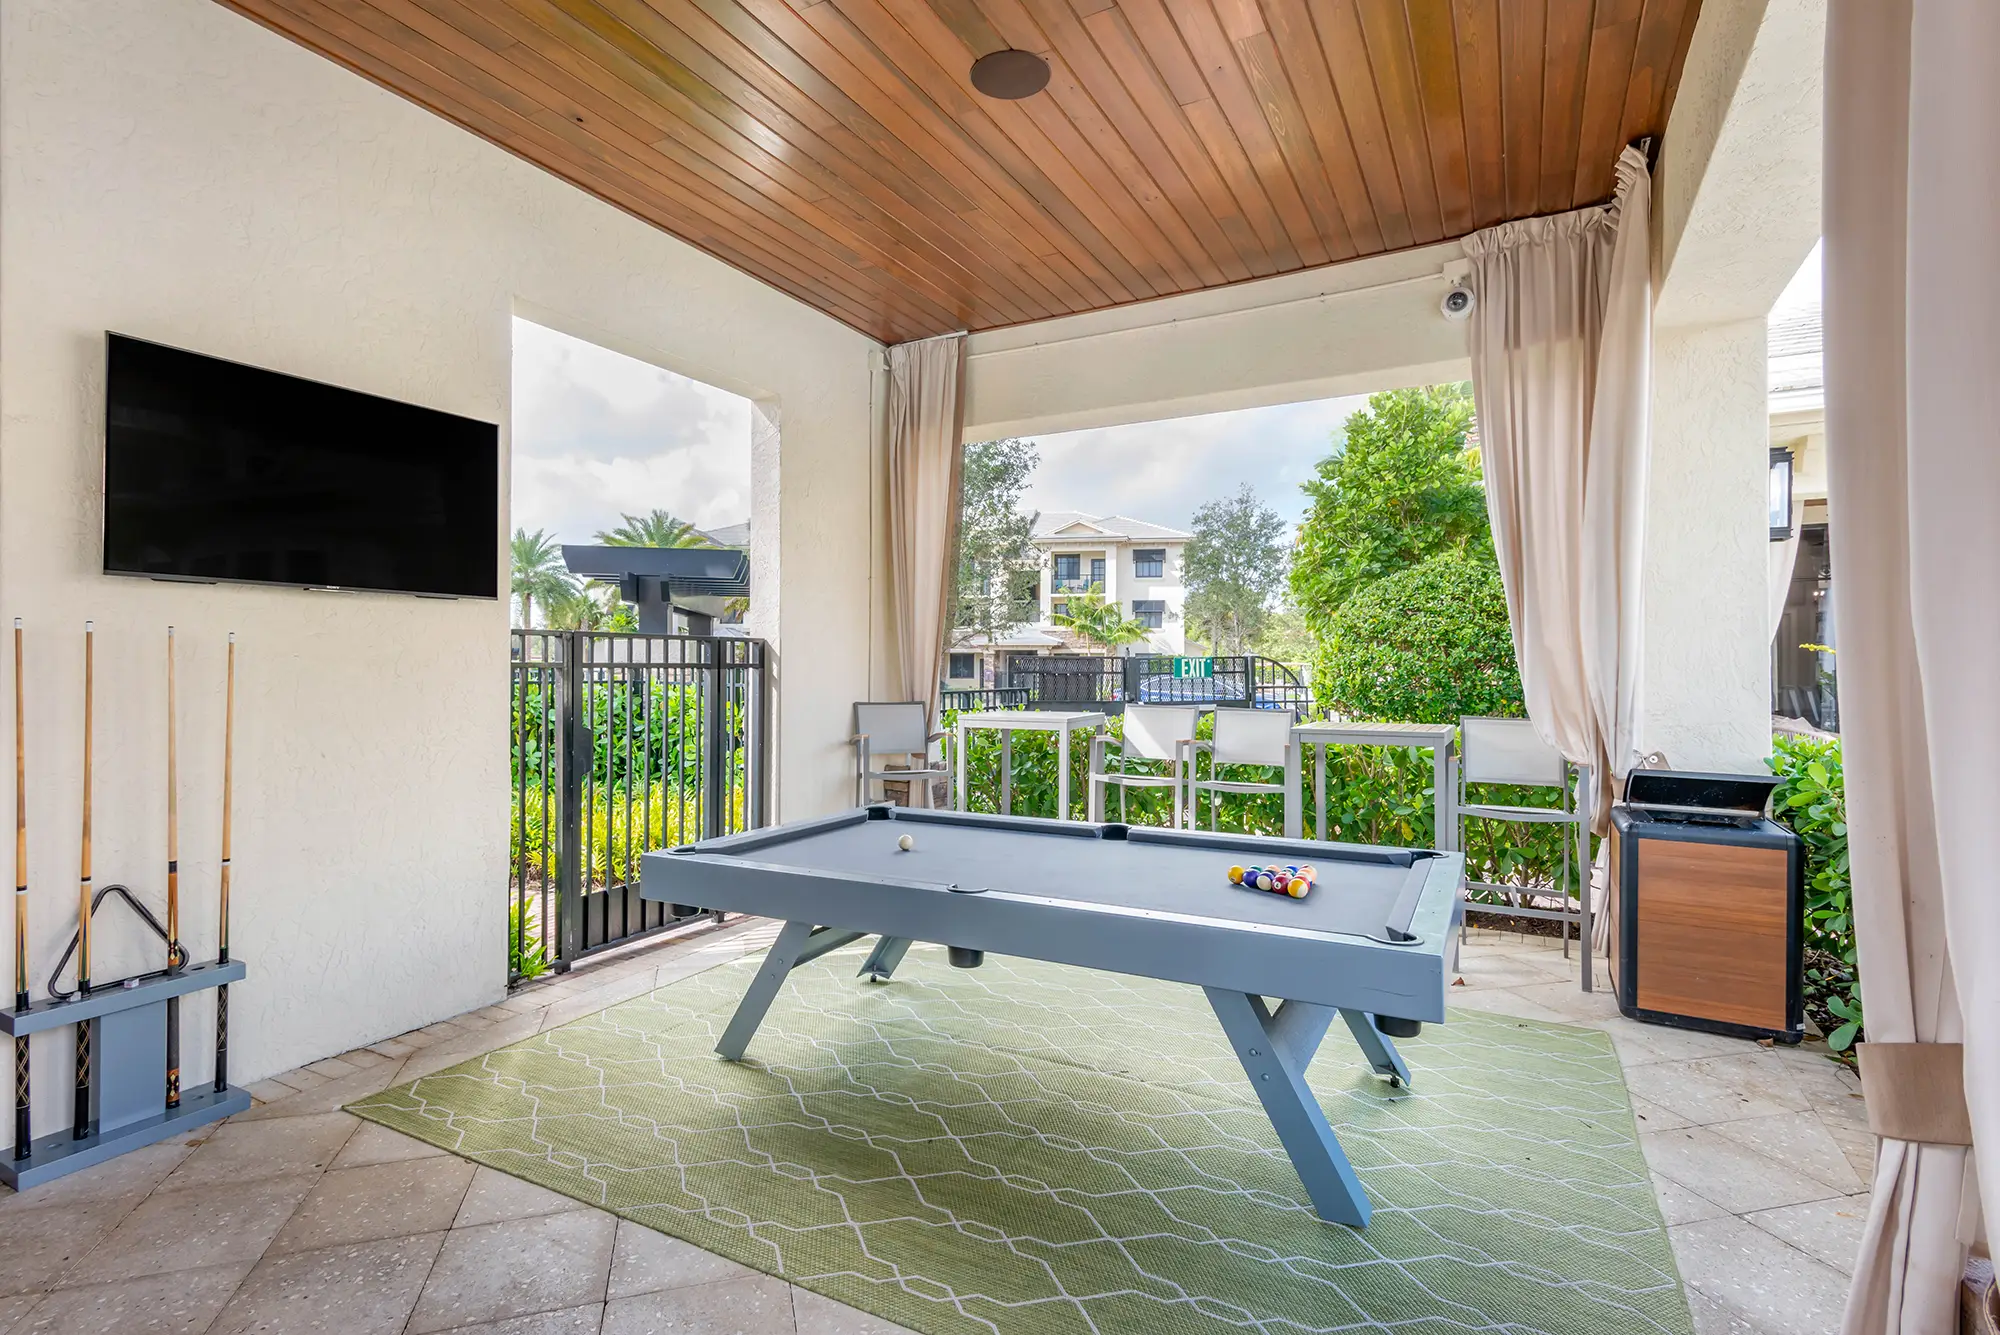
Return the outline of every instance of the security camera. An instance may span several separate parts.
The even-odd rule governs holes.
[[[1443,297],[1440,304],[1441,314],[1448,320],[1459,322],[1468,320],[1476,305],[1476,297],[1470,288],[1462,284],[1454,284]]]

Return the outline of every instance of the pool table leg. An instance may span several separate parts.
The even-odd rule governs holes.
[[[868,978],[877,983],[888,982],[911,944],[911,939],[886,936],[881,936],[856,975]]]
[[[1203,989],[1320,1218],[1358,1228],[1366,1227],[1372,1211],[1365,1192],[1303,1074],[1330,1017],[1314,1014],[1327,1008],[1310,1006],[1292,1013],[1300,1017],[1288,1023],[1285,1017],[1295,1003],[1285,1003],[1274,1016],[1260,997],[1217,988]]]
[[[1394,1084],[1404,1087],[1411,1086],[1411,1077],[1407,1067],[1390,1038],[1377,1028],[1372,1015],[1357,1010],[1343,1009],[1341,1015],[1376,1074],[1389,1077]]]
[[[804,920],[788,921],[766,955],[764,963],[741,1000],[715,1051],[729,1061],[740,1059],[792,969],[861,938],[866,933],[835,928],[819,928]]]

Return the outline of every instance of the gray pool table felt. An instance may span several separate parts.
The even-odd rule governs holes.
[[[1258,854],[1020,829],[995,829],[900,820],[863,820],[763,845],[742,855],[749,862],[872,878],[930,883],[1320,932],[1378,938],[1412,869],[1388,863],[1346,859],[1318,848],[1307,854],[1285,852],[1287,845],[1275,842]],[[1309,860],[1320,875],[1316,887],[1302,899],[1230,885],[1228,867],[1280,860]],[[899,851],[898,836],[912,835],[913,850]]]

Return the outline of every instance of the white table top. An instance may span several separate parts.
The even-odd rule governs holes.
[[[1081,728],[1100,728],[1108,725],[1104,713],[1081,711],[1030,710],[1006,710],[977,713],[962,713],[956,718],[957,726],[1011,730],[1037,730],[1060,731]]]
[[[1321,744],[1452,746],[1456,739],[1456,728],[1449,724],[1320,721],[1296,725],[1293,733],[1306,743]]]

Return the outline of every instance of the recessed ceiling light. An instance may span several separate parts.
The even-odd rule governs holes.
[[[1014,49],[1003,49],[981,57],[971,66],[971,79],[976,89],[986,96],[1002,100],[1020,100],[1031,96],[1045,88],[1050,78],[1050,67],[1043,58],[1031,52]]]

